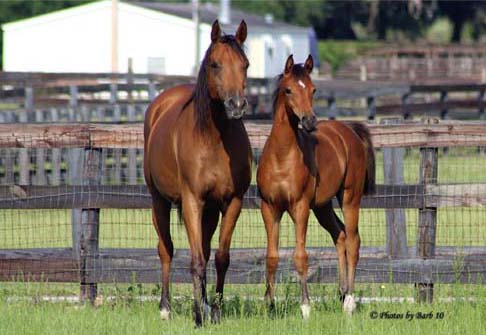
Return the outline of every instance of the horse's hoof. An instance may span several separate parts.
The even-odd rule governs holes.
[[[301,305],[300,306],[301,310],[303,319],[306,320],[310,317],[310,314],[311,308],[309,304],[303,304]]]
[[[170,310],[166,308],[162,308],[160,311],[160,318],[163,320],[170,320]]]
[[[346,295],[344,301],[343,306],[343,310],[347,315],[352,316],[352,315],[356,308],[356,303],[353,295]]]

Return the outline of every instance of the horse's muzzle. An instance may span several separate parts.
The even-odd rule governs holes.
[[[315,115],[310,115],[312,116],[305,116],[301,118],[300,123],[303,129],[307,131],[307,132],[311,132],[315,130],[316,128],[317,123],[317,119]]]
[[[240,119],[246,112],[248,108],[248,102],[246,98],[245,97],[235,96],[236,97],[231,97],[225,100],[224,103],[225,110],[228,118],[231,119]]]

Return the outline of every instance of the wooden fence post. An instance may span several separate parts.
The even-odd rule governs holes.
[[[440,96],[440,100],[441,110],[440,115],[442,120],[444,120],[448,118],[448,106],[447,108],[448,92],[446,91],[441,91]]]
[[[128,184],[133,185],[137,184],[137,149],[131,148],[127,150],[127,173],[126,173],[128,180]],[[127,113],[128,121],[130,122],[134,122],[135,120],[135,106],[130,104],[127,107]],[[129,134],[130,137],[133,134]]]
[[[47,180],[45,168],[45,154],[46,150],[42,148],[38,148],[34,150],[36,151],[35,181],[35,185],[45,185],[47,184]],[[43,110],[36,110],[35,113],[35,118],[37,123],[41,123],[44,122]]]
[[[50,184],[53,185],[59,185],[61,182],[61,149],[57,148],[53,148],[52,150],[51,157],[51,177]],[[51,112],[51,119],[53,123],[55,123],[59,122],[59,114],[57,109],[52,107]]]
[[[121,161],[122,157],[122,149],[116,148],[114,149],[113,150],[113,165],[111,173],[112,177],[112,184],[120,184],[121,178],[121,173],[122,165]],[[117,123],[121,122],[121,110],[120,105],[116,103],[116,99],[115,102],[113,106],[113,117],[112,122]]]
[[[148,87],[148,97],[150,102],[151,102],[155,99],[157,92],[156,94],[156,90],[155,83],[152,81],[150,81]]]
[[[436,229],[437,207],[428,207],[426,203],[424,207],[419,209],[419,217],[416,248],[417,252],[417,257],[424,259],[435,258]],[[437,184],[438,168],[438,148],[420,148],[420,160],[419,183],[423,185],[426,193],[428,183],[429,184]],[[416,283],[416,287],[418,288],[418,302],[433,302],[433,283]]]
[[[14,184],[14,169],[15,153],[15,149],[6,148],[2,150],[3,155],[2,158],[2,162],[4,169],[4,179],[3,184],[10,185]],[[0,114],[0,123],[14,123],[13,117],[13,113],[7,111]]]
[[[484,120],[485,118],[485,105],[486,101],[484,100],[485,96],[485,90],[484,88],[480,90],[478,96],[478,119],[480,120]]]
[[[330,96],[327,100],[328,106],[328,117],[331,121],[332,120],[336,119],[337,113],[336,101],[334,96]]]
[[[405,93],[402,97],[402,110],[403,118],[406,120],[410,118],[410,114],[409,105],[408,107],[410,100],[410,93]]]
[[[387,230],[386,239],[386,250],[389,258],[394,259],[406,258],[408,254],[406,227],[406,217],[404,209],[385,209]],[[400,185],[404,184],[403,167],[403,160],[405,153],[404,148],[383,148],[383,158],[384,180],[385,184],[390,185]],[[385,119],[380,123],[385,124],[396,124],[400,123],[400,119]]]
[[[110,104],[116,104],[117,100],[118,92],[118,85],[116,84],[110,84]]]
[[[83,208],[81,211],[81,225],[80,248],[80,298],[84,301],[87,299],[93,303],[97,294],[96,269],[99,256],[99,226],[100,208]],[[84,152],[83,177],[83,185],[99,185],[101,173],[101,149],[93,148],[86,148]]]
[[[19,185],[30,185],[30,159],[28,149],[19,149],[19,164],[20,168],[19,175]],[[27,123],[29,114],[33,113],[35,108],[34,105],[34,91],[32,87],[25,87],[25,111],[19,113],[19,123]]]
[[[81,185],[83,182],[82,170],[83,164],[83,149],[77,148],[68,149],[68,172],[67,170],[68,180],[70,185]],[[80,240],[82,225],[82,211],[78,208],[73,208],[71,212],[72,243],[73,256],[76,260],[80,261]],[[68,111],[68,122],[76,122],[78,119],[78,87],[74,85],[70,85],[70,99]]]
[[[367,119],[370,120],[370,121],[375,119],[376,113],[376,107],[375,100],[376,100],[374,96],[368,96],[367,99],[367,113],[368,111]]]

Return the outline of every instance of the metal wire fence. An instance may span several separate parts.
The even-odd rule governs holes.
[[[144,186],[142,166],[143,138],[140,124],[124,125],[4,125],[0,130],[0,280],[41,280],[88,283],[117,282],[159,282],[160,268],[156,251],[157,237],[151,222],[150,198]],[[456,123],[442,122],[437,124],[411,123],[399,125],[370,125],[376,149],[378,192],[365,198],[360,213],[361,257],[356,280],[363,282],[427,283],[460,281],[486,283],[486,156],[482,148],[486,145],[485,122]],[[229,283],[259,283],[264,277],[266,236],[259,209],[259,200],[254,178],[245,199],[245,205],[235,231],[232,244],[232,261],[228,277]],[[336,282],[336,256],[331,238],[319,225],[315,217],[311,216],[308,232],[310,271],[309,280],[315,282]],[[173,267],[173,281],[190,282],[188,244],[184,227],[173,209],[171,227],[176,252]],[[294,225],[286,214],[281,223],[281,277],[292,276],[292,248],[294,244]],[[257,161],[269,130],[270,124],[246,123]],[[209,279],[215,275],[210,261]],[[217,230],[211,246],[217,247]],[[458,269],[457,259],[462,262]],[[423,177],[429,170],[431,175]]]

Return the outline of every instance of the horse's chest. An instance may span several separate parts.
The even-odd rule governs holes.
[[[243,157],[238,159],[235,157],[229,157],[228,155],[219,153],[213,153],[204,159],[204,163],[200,171],[197,183],[200,183],[202,191],[207,197],[215,199],[226,199],[231,197],[244,191],[245,185],[249,184],[250,168],[247,158]]]
[[[278,164],[274,162],[265,168],[265,174],[262,179],[264,181],[261,185],[261,191],[263,196],[272,203],[284,205],[285,207],[300,200],[304,197],[311,199],[313,197],[315,184],[315,179],[312,175],[307,167],[303,164],[297,164],[293,163],[291,167],[286,164]]]

